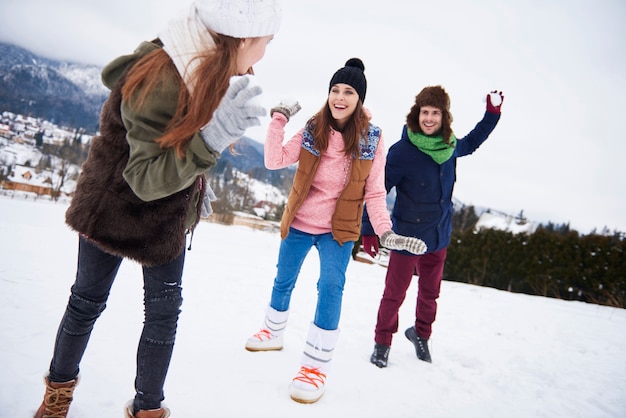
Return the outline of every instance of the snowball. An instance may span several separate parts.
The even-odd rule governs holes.
[[[293,97],[285,97],[280,100],[280,104],[289,107],[294,107],[298,104],[298,100]]]
[[[499,106],[502,102],[502,99],[499,93],[491,92],[493,93],[489,93],[490,97],[491,104],[495,107]]]

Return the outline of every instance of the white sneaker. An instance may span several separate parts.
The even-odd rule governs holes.
[[[283,346],[283,337],[282,333],[279,335],[272,334],[268,329],[262,329],[256,333],[247,340],[245,347],[248,351],[265,351],[282,350]]]
[[[302,403],[313,403],[320,399],[324,393],[325,389],[325,383],[326,375],[321,372],[319,368],[311,368],[307,366],[301,366],[300,370],[290,385],[290,395],[293,400]]]

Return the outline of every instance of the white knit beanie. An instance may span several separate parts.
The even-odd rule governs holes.
[[[268,36],[276,33],[280,25],[282,14],[281,0],[196,0],[194,4],[198,15],[203,24],[209,29],[217,33],[237,38],[248,38]]]

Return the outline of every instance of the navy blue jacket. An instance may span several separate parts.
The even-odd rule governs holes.
[[[453,155],[449,160],[440,165],[410,142],[405,124],[401,139],[390,147],[387,157],[385,172],[385,178],[387,194],[394,186],[396,190],[396,198],[391,217],[394,232],[401,235],[421,238],[426,244],[430,253],[440,250],[449,245],[452,228],[452,218],[453,210],[452,197],[456,174],[456,159],[473,153],[488,137],[498,123],[501,114],[485,112],[484,117],[467,136],[457,140]],[[373,235],[374,231],[364,211],[362,235]]]

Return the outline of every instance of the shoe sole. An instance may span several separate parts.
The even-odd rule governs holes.
[[[379,362],[373,361],[370,360],[371,363],[379,368],[386,368],[387,366],[387,364],[383,364]]]
[[[380,368],[384,368],[387,367],[388,363],[388,358],[389,354],[390,346],[387,346],[387,358],[377,358],[376,355],[376,351],[377,353],[376,347],[380,344],[376,344],[374,352],[370,357],[370,362]]]
[[[263,347],[264,348],[257,347],[253,347],[245,346],[245,349],[248,351],[254,352],[265,351],[279,351],[283,349],[283,347],[271,347],[267,348]]]
[[[299,403],[306,404],[311,404],[317,402],[324,394],[325,390],[322,390],[318,395],[314,395],[314,397],[311,397],[312,393],[307,391],[296,389],[291,389],[290,395],[291,399]]]

